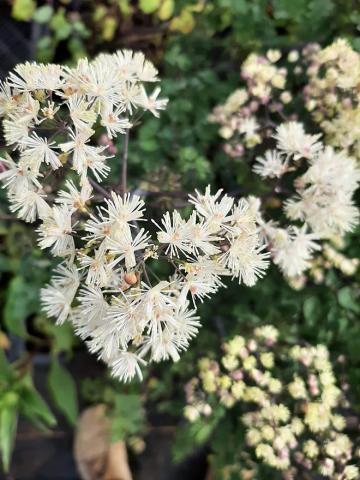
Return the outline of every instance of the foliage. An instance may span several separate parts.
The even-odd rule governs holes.
[[[60,328],[56,327],[44,317],[40,310],[39,299],[40,288],[47,279],[51,263],[34,245],[31,230],[17,222],[7,222],[2,220],[2,239],[0,256],[2,316],[0,327],[0,383],[1,441],[2,461],[4,468],[8,469],[16,431],[16,426],[19,415],[27,418],[38,428],[43,430],[56,424],[56,420],[43,399],[34,387],[33,378],[32,355],[42,351],[52,351],[55,356],[73,349],[74,341],[72,330],[66,325]],[[56,385],[54,398],[63,391],[63,386]],[[60,408],[66,409],[71,397],[67,396]],[[7,360],[5,352],[9,353],[11,361]]]
[[[263,53],[269,48],[282,47],[287,51],[311,41],[327,44],[338,36],[346,37],[358,48],[359,13],[352,2],[345,0],[273,0],[216,0],[204,3],[190,0],[168,1],[130,2],[126,0],[80,2],[80,11],[74,11],[67,1],[54,2],[57,8],[32,0],[13,0],[11,14],[16,21],[35,22],[40,33],[37,43],[37,60],[42,61],[54,60],[69,63],[86,54],[93,55],[100,51],[113,51],[120,47],[142,48],[151,54],[162,75],[163,94],[170,98],[169,106],[159,120],[147,119],[139,126],[137,135],[131,141],[129,164],[129,186],[151,191],[172,190],[202,188],[208,181],[231,192],[240,186],[252,187],[251,182],[243,168],[224,154],[215,125],[208,123],[207,118],[214,106],[222,102],[238,85],[239,65],[251,50],[259,50]],[[344,354],[348,357],[348,371],[352,388],[360,399],[359,350],[360,327],[358,318],[359,272],[347,279],[334,266],[326,269],[323,284],[309,283],[300,291],[295,291],[283,282],[279,273],[274,268],[264,281],[252,289],[230,286],[202,308],[200,314],[205,319],[202,333],[178,364],[150,370],[151,377],[147,384],[147,392],[161,410],[179,414],[183,406],[183,385],[194,373],[194,365],[199,357],[218,350],[221,339],[265,323],[275,324],[290,341],[302,340],[325,343],[333,355]],[[47,280],[50,267],[49,260],[36,249],[30,230],[16,222],[5,220],[1,222],[1,248],[0,257],[2,314],[0,342],[13,342],[15,334],[25,335],[27,347],[37,352],[40,348],[55,354],[74,351],[76,344],[68,326],[56,327],[41,315],[37,301],[39,288]],[[228,454],[222,445],[238,445],[243,432],[233,429],[231,422],[221,420],[217,442],[212,441],[213,463],[218,470],[229,463]],[[360,258],[358,230],[347,237],[344,250],[351,258]],[[153,195],[150,199],[154,207],[168,208],[182,204],[182,200]],[[8,451],[15,418],[10,414],[5,422],[3,448]],[[116,395],[122,392],[120,387],[113,385],[107,388]],[[24,292],[24,282],[28,292],[14,300],[16,292]],[[33,421],[38,416],[30,412]],[[15,364],[11,369],[17,372],[18,368]]]
[[[27,365],[28,359],[24,359],[24,362],[20,362],[16,365],[9,363],[1,349],[0,352],[0,446],[2,463],[5,470],[9,469],[11,453],[16,435],[17,421],[19,414],[27,418],[36,426],[41,429],[55,426],[56,420],[48,406],[33,385],[32,378]]]

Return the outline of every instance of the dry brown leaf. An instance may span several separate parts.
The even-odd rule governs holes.
[[[80,415],[74,443],[74,454],[78,470],[82,480],[132,480],[132,476],[129,467],[125,442],[118,442],[110,445],[109,437],[109,421],[106,415],[106,409],[105,405],[98,405],[87,409]]]
[[[86,409],[81,415],[79,420],[74,443],[74,454],[78,470],[80,475],[83,480],[100,480],[105,468],[107,457],[109,432],[107,420],[105,414],[105,405],[97,405],[97,406]]]
[[[119,441],[110,445],[107,461],[106,470],[101,480],[132,480],[131,470],[129,469],[127,452],[125,443],[123,441]]]

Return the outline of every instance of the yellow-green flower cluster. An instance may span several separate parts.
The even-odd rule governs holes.
[[[333,268],[337,269],[345,276],[353,276],[356,272],[359,266],[359,259],[355,257],[351,258],[348,257],[341,251],[344,247],[344,243],[341,238],[340,241],[335,241],[332,238],[332,242],[324,243],[322,251],[319,255],[312,260],[310,269],[309,270],[309,274],[313,279],[315,283],[320,284],[324,282],[326,271]],[[302,287],[305,282],[307,277],[303,276]]]
[[[184,412],[186,418],[191,422],[210,415],[218,408],[232,409],[236,412],[237,428],[244,430],[245,445],[239,445],[239,449],[253,455],[252,464],[265,465],[282,472],[283,478],[305,478],[299,475],[308,472],[306,478],[315,478],[319,475],[334,480],[349,480],[359,478],[358,456],[350,436],[344,433],[346,418],[338,412],[348,409],[349,404],[337,383],[327,348],[323,346],[293,345],[278,339],[278,332],[272,325],[256,328],[250,337],[237,336],[224,343],[220,360],[204,358],[199,361],[199,376],[191,380],[186,388],[187,402]]]
[[[260,99],[261,103],[267,103],[270,99],[273,89],[283,90],[285,86],[287,70],[283,68],[279,68],[276,64],[282,56],[280,50],[269,50],[266,55],[266,57],[253,53],[249,55],[243,64],[241,72],[242,77],[246,80],[248,80],[250,94]]]

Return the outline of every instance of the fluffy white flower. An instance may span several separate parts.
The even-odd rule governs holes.
[[[190,292],[194,305],[197,298],[201,301],[205,298],[218,291],[219,287],[224,286],[220,279],[221,276],[229,275],[229,271],[219,264],[218,260],[213,260],[205,256],[201,256],[195,261],[187,262],[179,268],[184,271],[184,275],[179,278],[180,286],[181,288],[179,297],[177,301],[178,305],[185,305],[187,296]]]
[[[175,333],[179,340],[179,343],[182,344],[187,345],[190,340],[197,335],[198,331],[201,326],[200,317],[196,315],[196,310],[190,310],[188,307],[190,302],[185,302],[175,309],[174,316],[174,326],[173,326]]]
[[[286,159],[276,150],[266,150],[264,157],[260,156],[256,157],[256,162],[253,168],[253,171],[264,178],[280,178],[288,169],[288,163]]]
[[[130,224],[137,221],[141,220],[143,216],[144,206],[144,202],[136,195],[125,194],[123,197],[119,195],[114,192],[111,192],[111,200],[105,199],[107,205],[106,212],[110,221],[118,224],[119,225]]]
[[[213,231],[217,231],[225,223],[230,220],[230,213],[234,203],[233,199],[226,195],[221,196],[222,192],[222,189],[218,190],[215,194],[211,195],[211,187],[207,186],[204,194],[200,194],[196,189],[196,196],[189,195],[189,200],[195,207],[200,216],[204,218],[207,223]]]
[[[22,159],[29,163],[32,167],[32,170],[38,171],[40,168],[42,162],[45,162],[45,164],[50,165],[52,169],[56,170],[62,165],[58,157],[52,148],[55,146],[55,142],[48,142],[47,138],[39,137],[36,133],[32,133],[29,137],[26,138],[22,144],[23,148],[22,153]]]
[[[182,218],[178,211],[173,211],[171,215],[167,211],[163,216],[161,220],[162,227],[160,226],[153,220],[155,224],[161,230],[157,232],[157,238],[160,243],[167,244],[165,251],[166,254],[170,254],[171,257],[178,256],[180,252],[184,254],[188,253],[192,250],[189,244],[189,236],[187,224]]]
[[[4,183],[4,187],[8,189],[9,193],[15,195],[20,194],[24,191],[32,190],[35,187],[41,190],[41,185],[38,179],[38,173],[31,171],[28,165],[21,161],[16,164],[8,154],[6,158],[0,158],[1,164],[7,168],[0,172],[0,180]]]
[[[37,231],[40,237],[39,246],[43,249],[52,247],[50,248],[54,256],[65,256],[74,254],[75,250],[74,240],[72,236],[73,231],[72,228],[72,215],[73,211],[66,206],[53,206],[50,214],[43,221]]]
[[[79,95],[73,95],[67,99],[66,104],[69,110],[70,116],[74,124],[75,128],[79,131],[86,131],[90,129],[96,121],[97,117],[97,113],[92,106],[92,103],[87,101],[83,96]]]
[[[160,116],[158,110],[165,110],[168,102],[168,98],[162,98],[158,99],[161,90],[160,87],[155,88],[152,94],[148,96],[144,87],[142,85],[140,88],[140,92],[139,96],[137,100],[137,104],[145,110],[149,111],[156,117]]]
[[[115,57],[116,65],[117,65],[120,78],[127,81],[133,81],[138,80],[141,82],[154,82],[158,80],[157,76],[158,72],[152,63],[146,59],[142,52],[135,52],[128,50],[124,50],[116,52]]]
[[[81,187],[80,191],[79,191],[72,180],[68,180],[64,183],[67,190],[60,190],[58,196],[55,200],[58,203],[68,206],[69,209],[75,209],[73,210],[81,209],[85,209],[87,203],[92,197],[92,188],[89,182],[85,181]]]
[[[132,127],[132,125],[127,118],[121,118],[120,115],[124,112],[124,108],[121,106],[113,110],[104,110],[101,114],[101,123],[106,129],[108,136],[110,139],[120,133],[125,135],[126,131]]]
[[[83,253],[79,252],[79,257],[80,269],[87,271],[87,273],[85,281],[87,285],[104,287],[109,285],[112,275],[112,268],[109,264],[106,257],[106,252],[104,243],[102,243],[98,249],[94,250],[93,255],[87,255]]]
[[[294,122],[282,123],[276,130],[276,134],[273,135],[277,142],[277,146],[279,150],[288,155],[292,155],[296,161],[301,158],[313,159],[322,148],[322,143],[318,141],[321,136],[321,134],[314,135],[306,134],[303,126],[300,122]]]
[[[67,319],[71,312],[71,306],[80,283],[78,272],[74,265],[61,264],[55,269],[54,274],[49,284],[41,290],[41,301],[43,310],[47,315],[56,319],[56,323],[60,325]]]
[[[12,145],[17,144],[22,145],[24,141],[26,141],[29,135],[29,119],[24,117],[18,118],[10,115],[7,119],[3,121],[4,135],[7,145]]]
[[[110,252],[117,257],[111,262],[111,266],[115,266],[122,260],[124,260],[126,269],[131,270],[136,264],[135,252],[139,250],[143,250],[149,246],[149,240],[150,238],[148,234],[144,229],[140,229],[134,238],[132,237],[130,229],[126,229],[121,232],[121,235],[118,235],[116,239],[109,239],[107,246]]]
[[[112,375],[118,378],[125,383],[133,379],[136,374],[141,381],[143,377],[141,370],[140,365],[146,365],[145,360],[138,355],[134,353],[124,351],[119,353],[117,357],[110,365],[112,371]]]
[[[89,326],[92,330],[102,324],[110,307],[105,299],[101,289],[99,287],[87,285],[80,289],[77,299],[78,300],[83,320],[82,331],[77,333],[85,339],[89,334]],[[78,329],[79,325],[77,325]]]
[[[110,168],[105,162],[108,157],[102,154],[106,147],[95,147],[87,144],[87,143],[94,132],[91,130],[87,130],[79,133],[68,132],[72,140],[58,145],[64,153],[72,153],[73,163],[73,167],[81,177],[83,182],[85,181],[87,175],[88,169],[90,169],[98,182],[101,182],[103,178],[107,176],[110,170]]]
[[[309,267],[314,251],[318,250],[320,247],[316,241],[318,238],[314,233],[307,233],[305,226],[300,229],[291,226],[287,230],[279,228],[269,229],[268,231],[274,263],[280,268],[287,277],[294,277],[300,275]]]
[[[318,236],[327,237],[345,233],[352,230],[357,225],[359,218],[359,210],[354,204],[352,197],[359,184],[360,178],[360,171],[354,159],[341,152],[337,153],[330,147],[326,147],[312,163],[306,172],[298,181],[298,196],[287,201],[285,205],[285,212],[290,219],[305,221]]]
[[[48,65],[25,62],[27,63],[17,65],[14,71],[9,74],[9,84],[13,87],[20,91],[47,90],[54,91],[61,87],[62,83],[61,77],[62,75],[62,68],[60,65],[52,64],[46,64]]]
[[[47,197],[43,194],[41,194],[33,190],[27,190],[25,187],[22,192],[14,194],[9,194],[10,208],[11,211],[16,213],[19,218],[25,221],[30,223],[34,222],[37,218],[45,219],[50,216],[52,212],[50,207],[44,198]]]
[[[249,235],[241,236],[241,235],[235,238],[228,238],[229,242],[229,249],[220,255],[220,262],[224,267],[228,268],[233,276],[239,278],[239,283],[243,282],[246,286],[252,286],[256,283],[257,279],[262,277],[264,275],[269,263],[268,259],[269,255],[269,252],[264,252],[264,247],[259,246],[257,237]]]
[[[198,220],[196,212],[193,212],[186,225],[187,233],[191,249],[197,256],[201,254],[210,255],[214,255],[220,251],[218,247],[214,243],[222,238],[213,234],[214,230],[212,224],[203,219]]]

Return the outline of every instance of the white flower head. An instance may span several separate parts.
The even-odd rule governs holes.
[[[288,164],[287,159],[276,150],[266,150],[264,157],[259,156],[256,158],[256,162],[253,168],[253,171],[264,178],[280,178],[288,169]]]
[[[321,134],[314,135],[306,134],[302,123],[291,121],[293,122],[283,123],[277,128],[274,137],[277,142],[277,148],[285,154],[293,156],[294,160],[299,160],[300,158],[311,159],[315,157],[321,151],[323,147],[322,143],[318,141],[321,136]]]

